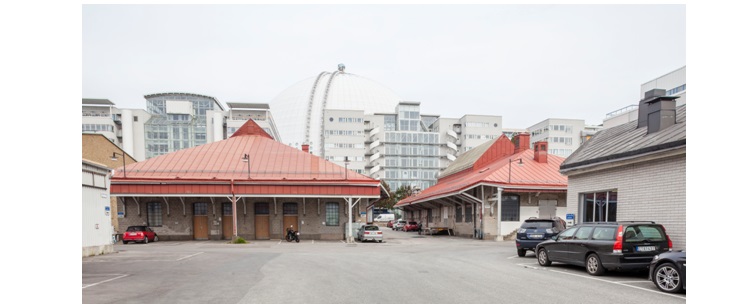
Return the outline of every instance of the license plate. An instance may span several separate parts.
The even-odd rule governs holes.
[[[637,246],[636,249],[636,251],[641,252],[652,251],[656,251],[656,247],[654,246]]]
[[[541,234],[531,234],[530,233],[529,238],[534,239],[539,239],[543,238],[543,235]]]

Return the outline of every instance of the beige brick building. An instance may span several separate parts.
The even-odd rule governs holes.
[[[123,166],[123,158],[118,156],[117,160],[112,160],[113,153],[121,154],[125,153],[121,148],[111,141],[105,136],[105,135],[98,133],[82,133],[82,158],[104,165],[111,169],[122,168]],[[110,200],[111,210],[111,220],[115,231],[119,234],[124,232],[120,230],[117,213],[118,213],[116,201],[115,197],[111,196]],[[126,165],[133,164],[137,162],[136,160],[126,153]]]
[[[561,164],[561,172],[568,176],[567,211],[576,215],[576,222],[605,221],[653,221],[663,225],[673,242],[673,250],[686,249],[686,105],[675,107],[675,97],[664,96],[663,90],[655,90],[648,93],[639,106],[639,120],[600,131]]]

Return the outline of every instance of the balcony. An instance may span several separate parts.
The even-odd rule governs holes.
[[[373,174],[377,172],[381,169],[379,165],[372,167],[370,171],[369,170],[369,174]]]
[[[369,148],[370,150],[375,148],[381,145],[381,142],[377,140],[373,142],[369,145]]]
[[[446,154],[447,159],[449,159],[451,161],[455,161],[456,159],[456,157],[454,155],[450,154]]]
[[[453,150],[453,151],[458,152],[458,146],[455,144],[451,142],[446,142],[446,146]]]
[[[457,140],[459,139],[459,138],[456,132],[455,132],[451,130],[447,130],[446,134],[453,138]]]
[[[375,153],[369,158],[369,162],[375,161],[376,160],[380,158],[381,156],[381,154],[379,153]]]
[[[372,137],[377,134],[381,131],[379,127],[376,127],[370,131],[369,136]]]

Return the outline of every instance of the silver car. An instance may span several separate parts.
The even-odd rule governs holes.
[[[394,222],[393,230],[397,231],[402,230],[402,228],[406,225],[407,221],[405,220],[399,220]]]
[[[381,243],[383,241],[383,237],[382,232],[378,226],[374,225],[363,225],[358,231],[357,236],[357,240],[363,242],[368,240],[372,240],[377,241]]]

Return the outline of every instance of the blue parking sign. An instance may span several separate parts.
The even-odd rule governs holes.
[[[570,214],[566,214],[566,219],[569,220],[573,220],[574,218],[574,214],[568,213]]]

